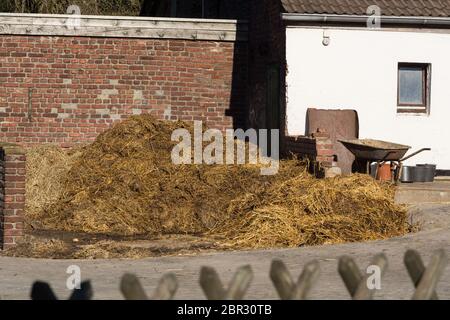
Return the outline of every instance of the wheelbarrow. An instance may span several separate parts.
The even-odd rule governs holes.
[[[425,151],[431,151],[431,148],[423,148],[405,157],[406,153],[412,148],[409,146],[379,140],[367,139],[356,139],[352,140],[339,140],[348,150],[354,154],[357,162],[365,164],[365,173],[370,173],[370,163],[377,162],[377,170],[387,162],[391,162],[392,180],[397,183],[400,178],[403,165],[403,162]],[[374,175],[377,176],[377,171]]]

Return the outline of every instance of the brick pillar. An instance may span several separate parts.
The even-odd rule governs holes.
[[[315,138],[316,142],[316,161],[322,165],[320,166],[327,167],[331,167],[333,162],[335,153],[332,140],[330,134],[324,129],[318,129],[316,133],[313,134],[313,138]]]
[[[18,239],[22,237],[24,233],[24,220],[25,198],[26,158],[25,151],[18,146],[13,144],[0,143],[0,241],[1,248],[6,249],[16,244]]]

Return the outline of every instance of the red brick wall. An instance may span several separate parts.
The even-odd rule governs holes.
[[[26,157],[23,150],[15,146],[0,146],[0,245],[2,249],[15,245],[18,239],[23,236],[23,222],[25,203],[25,197]]]
[[[188,120],[203,120],[211,127],[220,129],[243,126],[247,99],[247,44],[243,42],[229,42],[116,38],[24,36],[9,36],[1,35],[0,43],[0,140],[22,144],[55,143],[65,145],[92,140],[114,122],[121,120],[133,114],[150,113],[160,118]]]
[[[284,148],[285,155],[289,155],[291,153],[318,163],[323,167],[331,167],[332,165],[335,153],[334,147],[329,133],[322,129],[320,129],[310,137],[302,136],[293,136],[285,137],[285,150]]]
[[[331,167],[334,159],[335,152],[333,144],[330,133],[323,129],[318,129],[316,133],[313,134],[313,138],[315,139],[316,143],[316,161],[325,167]]]

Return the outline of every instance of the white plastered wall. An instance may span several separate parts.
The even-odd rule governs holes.
[[[431,147],[432,151],[417,156],[408,161],[409,164],[424,163],[436,163],[440,169],[450,169],[450,34],[436,32],[394,31],[359,29],[327,29],[326,33],[330,38],[329,46],[323,46],[324,28],[288,27],[287,32],[287,129],[289,135],[305,134],[306,109],[310,107],[324,109],[354,109],[358,111],[360,123],[360,138],[372,138],[410,145],[413,151],[425,147]],[[399,62],[431,63],[432,67],[430,115],[413,115],[397,114],[397,70]]]

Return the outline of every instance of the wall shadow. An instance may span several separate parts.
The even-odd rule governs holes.
[[[230,103],[225,112],[225,116],[232,118],[232,123],[233,129],[241,128],[246,130],[246,120],[248,111],[249,95],[249,61],[248,57],[249,45],[249,40],[244,38],[248,36],[251,4],[252,0],[147,0],[143,0],[140,16],[191,18],[216,19],[224,19],[237,20],[237,31],[238,39],[234,44],[233,60]]]
[[[233,129],[247,129],[247,120],[249,97],[249,59],[248,55],[249,45],[248,41],[237,41],[234,43],[233,64],[232,77],[230,101],[229,107],[226,111],[225,115],[232,118]],[[244,34],[248,32],[247,24],[241,23],[237,23],[237,34]]]

